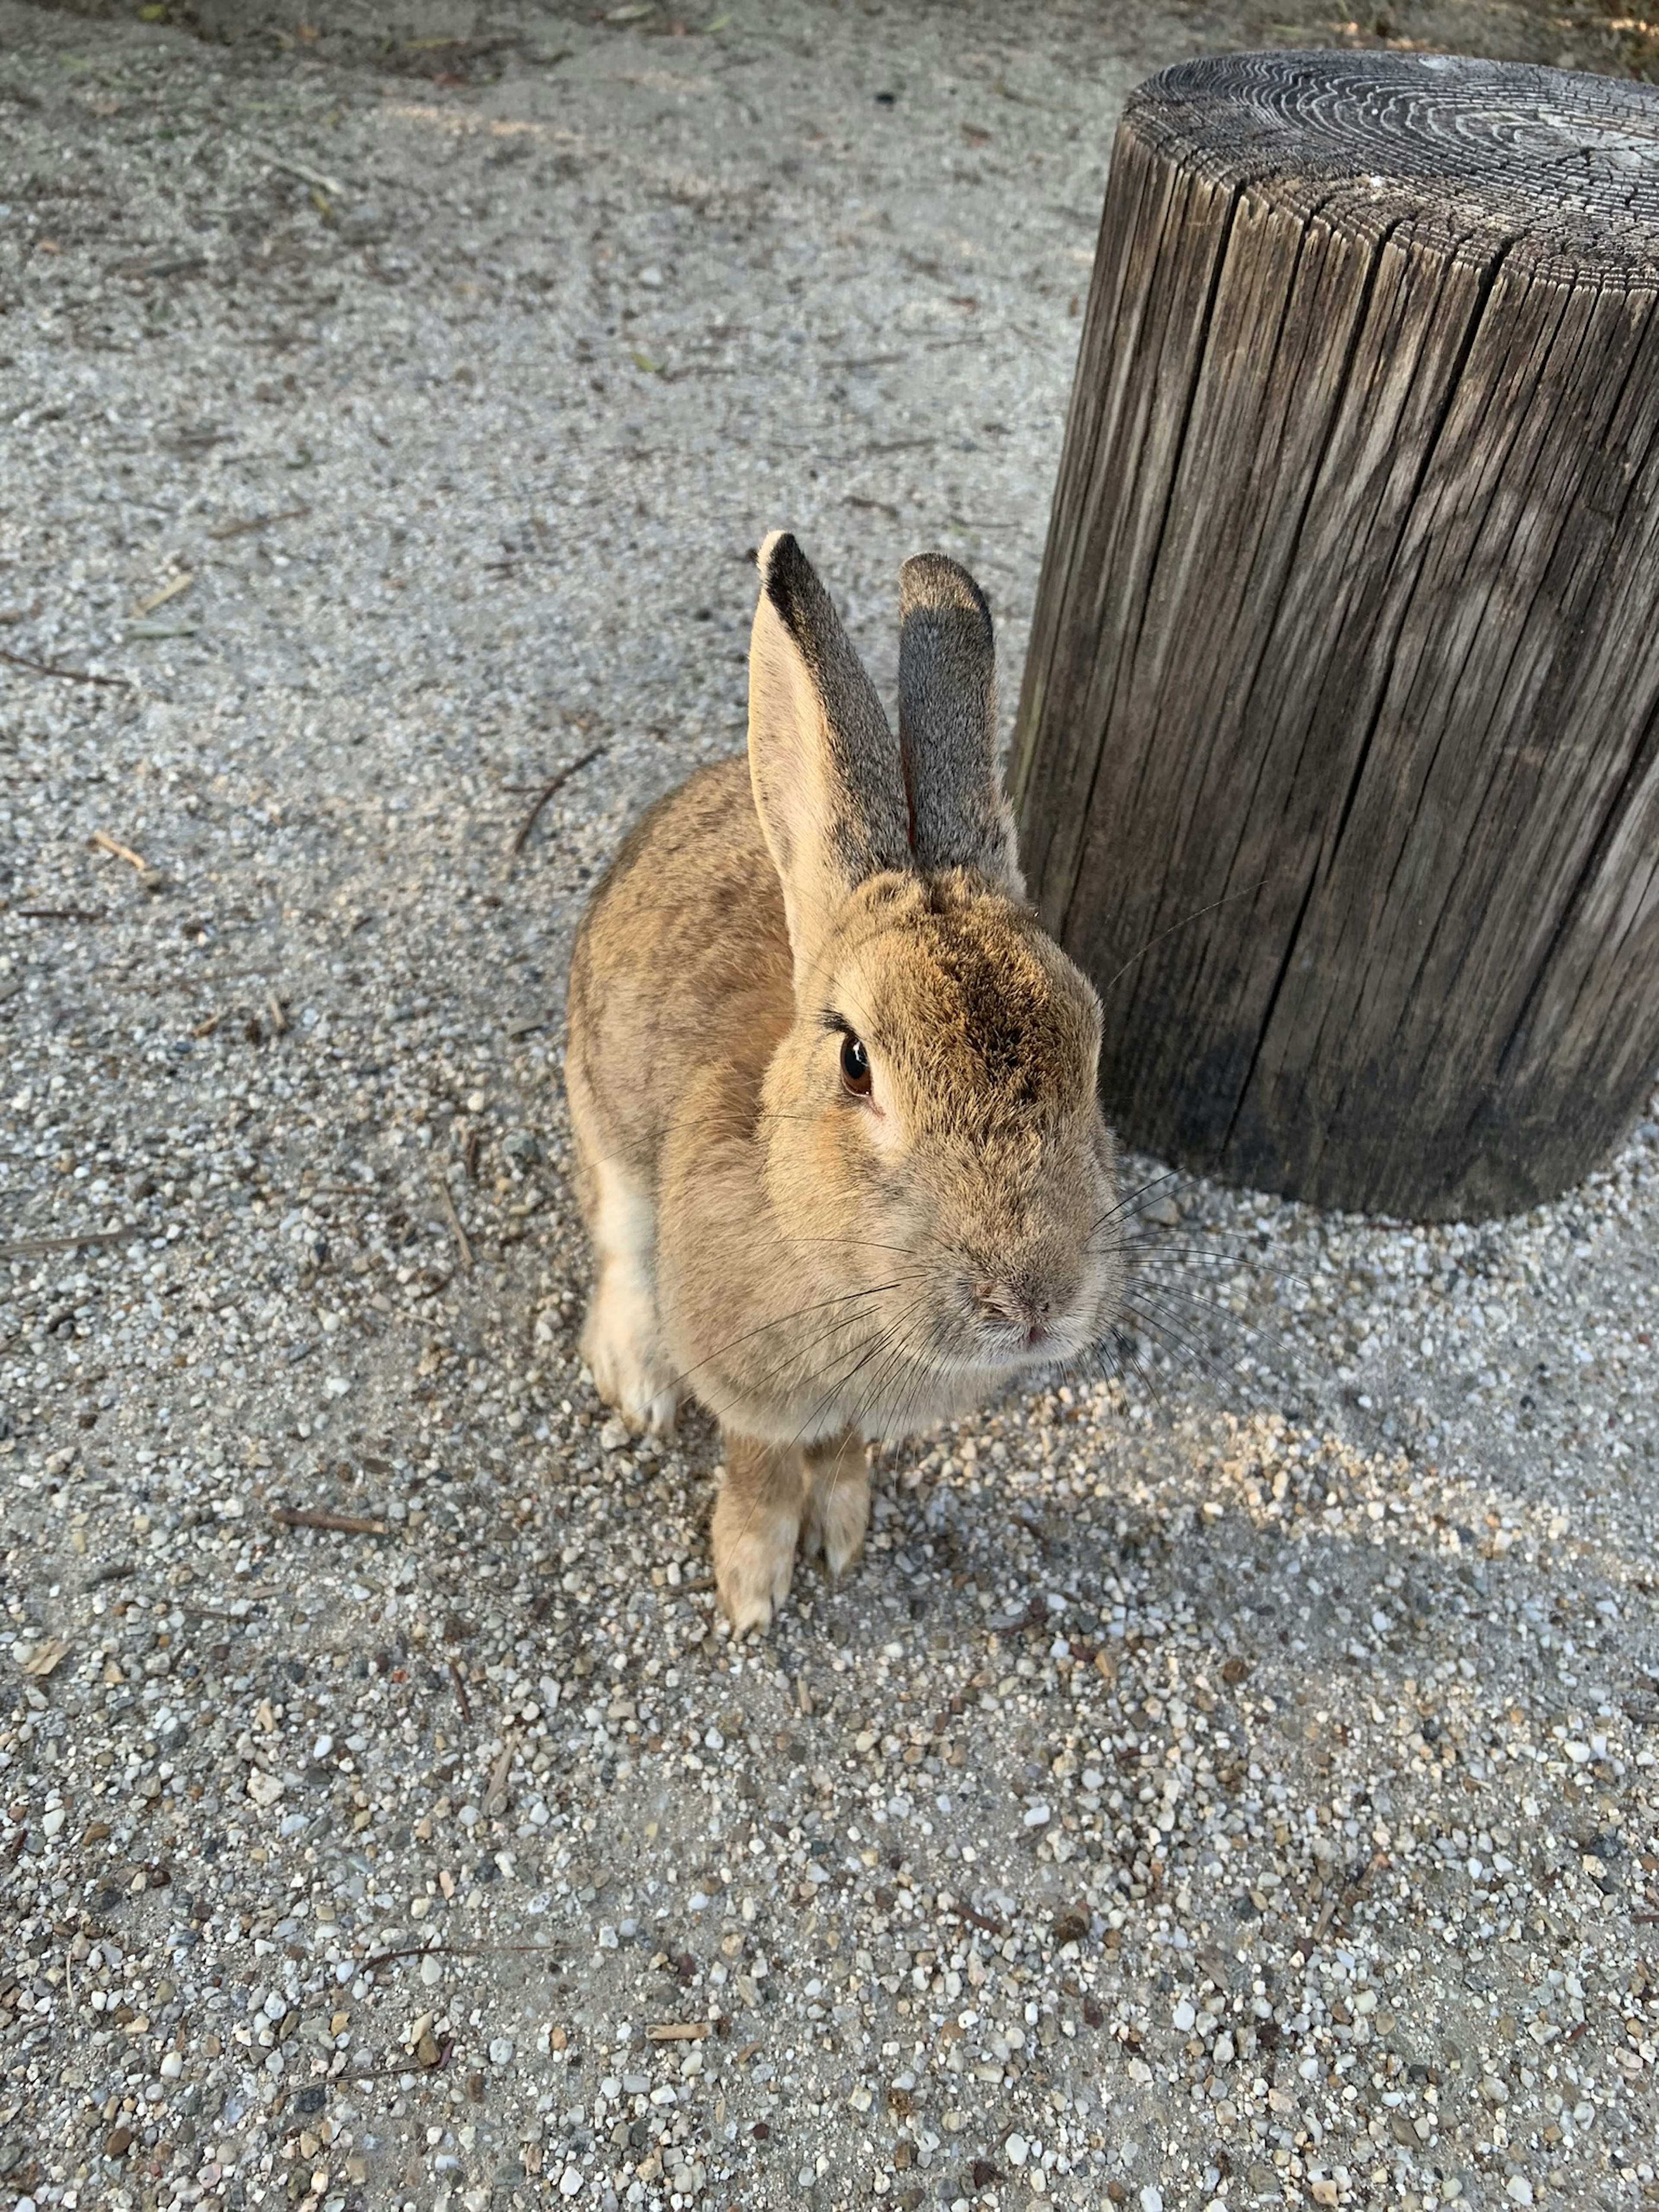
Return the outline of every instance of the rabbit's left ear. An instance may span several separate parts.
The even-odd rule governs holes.
[[[926,871],[959,867],[975,872],[1011,898],[1024,898],[1012,814],[997,775],[995,658],[991,615],[984,596],[968,572],[941,554],[926,554],[904,562],[900,572],[899,741],[912,810],[915,864]]]
[[[910,866],[908,811],[897,745],[876,692],[843,629],[824,588],[793,536],[780,531],[767,537],[757,555],[761,584],[750,642],[749,749],[752,787],[764,837],[781,881],[799,1000],[804,1007],[812,996],[820,955],[846,899],[871,875]]]

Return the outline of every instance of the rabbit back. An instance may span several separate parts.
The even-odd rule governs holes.
[[[599,886],[578,932],[569,978],[568,1077],[585,1091],[605,1155],[619,1161],[653,1199],[659,1194],[664,1150],[673,1126],[718,1066],[732,1108],[757,1097],[768,1062],[793,1018],[790,952],[781,892],[757,817],[746,761],[739,756],[704,769],[656,803],[635,827]]]

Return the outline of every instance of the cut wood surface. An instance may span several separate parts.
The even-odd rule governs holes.
[[[1328,1206],[1426,1218],[1511,1212],[1553,1195],[1593,1167],[1638,1112],[1659,1055],[1659,91],[1629,82],[1446,57],[1279,52],[1183,64],[1132,96],[1116,143],[1021,705],[1013,777],[1028,878],[1046,922],[1103,988],[1105,1103],[1129,1142],[1190,1166]]]

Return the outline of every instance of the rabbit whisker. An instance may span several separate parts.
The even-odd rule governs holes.
[[[786,1453],[798,1450],[807,1431],[838,1392],[880,1347],[891,1334],[890,1328],[883,1328],[872,1338],[863,1340],[855,1350],[862,1354],[847,1374],[838,1377],[807,1417],[788,1443],[781,1448]],[[751,1528],[761,1501],[758,1496],[751,1501],[734,1541],[740,1544]]]
[[[854,1316],[844,1316],[763,1372],[758,1379],[763,1387],[775,1385],[787,1376],[801,1354],[816,1352],[823,1347],[830,1347],[851,1328],[857,1329],[872,1317],[863,1313]],[[822,1380],[829,1364],[842,1355],[837,1349],[825,1350],[821,1371],[809,1372],[802,1380],[802,1388],[813,1389]],[[710,1404],[709,1410],[723,1421],[726,1417],[720,1407]],[[857,1340],[860,1346],[872,1340],[863,1336]]]
[[[927,1358],[925,1349],[910,1343],[902,1334],[897,1334],[890,1355],[882,1364],[848,1425],[856,1433],[892,1372],[907,1358],[921,1366],[925,1374],[945,1371],[941,1362]],[[943,1325],[935,1316],[927,1333],[931,1338],[942,1339]],[[839,1468],[832,1476],[825,1493],[826,1502],[832,1497],[840,1477]]]
[[[1131,1255],[1180,1257],[1184,1260],[1196,1260],[1218,1265],[1249,1265],[1249,1255],[1199,1244],[1171,1244],[1153,1235],[1122,1236],[1117,1241],[1095,1249]]]
[[[1196,920],[1239,899],[1254,896],[1273,881],[1271,875],[1258,883],[1223,896],[1178,920],[1154,935],[1125,962],[1100,989],[1103,999],[1131,968],[1158,945]]]
[[[1133,1323],[1158,1337],[1171,1340],[1181,1348],[1184,1359],[1219,1385],[1226,1384],[1226,1371],[1181,1327],[1177,1327],[1175,1316],[1146,1297],[1145,1285],[1137,1285],[1120,1311],[1119,1320]],[[1190,1327],[1194,1318],[1214,1317],[1217,1310],[1206,1301],[1194,1300],[1194,1314],[1181,1313],[1178,1318],[1187,1327]],[[1157,1396],[1145,1365],[1137,1353],[1133,1357],[1137,1371]],[[1136,1302],[1152,1307],[1150,1314],[1139,1311]],[[1121,1334],[1114,1331],[1115,1340],[1121,1343]]]
[[[873,1285],[817,1301],[768,1321],[731,1339],[694,1367],[689,1368],[675,1378],[676,1382],[686,1381],[703,1366],[747,1341],[812,1314],[843,1307],[891,1291],[915,1276],[902,1276],[888,1283]]]
[[[884,1327],[872,1337],[862,1339],[854,1348],[854,1355],[860,1355],[847,1376],[838,1377],[791,1440],[779,1449],[786,1455],[798,1451],[806,1431],[844,1384],[881,1346],[891,1333]],[[750,1501],[732,1543],[738,1547],[749,1534],[763,1501],[759,1492]]]
[[[1127,1343],[1121,1332],[1115,1332],[1112,1340],[1114,1353],[1121,1358],[1126,1355],[1141,1385],[1162,1415],[1166,1410],[1148,1364],[1142,1358],[1137,1346]]]
[[[891,1341],[895,1333],[894,1328],[890,1326],[878,1332],[861,1357],[835,1380],[830,1389],[813,1408],[792,1440],[792,1448],[799,1445],[807,1429],[811,1426],[838,1394],[846,1389],[872,1358],[877,1357]]]
[[[1175,1178],[1179,1171],[1172,1169],[1155,1176],[1133,1191],[1122,1196],[1092,1224],[1088,1233],[1091,1237],[1108,1222],[1120,1216],[1139,1198],[1159,1184]]]
[[[1279,1331],[1270,1325],[1228,1313],[1204,1297],[1162,1282],[1144,1279],[1133,1286],[1132,1295],[1146,1303],[1170,1302],[1188,1322],[1206,1317],[1249,1343],[1261,1345],[1280,1360],[1289,1357]]]
[[[1085,1348],[1079,1358],[1085,1368],[1091,1368],[1097,1374],[1100,1380],[1109,1387],[1115,1382],[1127,1390],[1127,1380],[1121,1362],[1115,1354],[1109,1355],[1103,1341]]]
[[[1188,1359],[1202,1371],[1212,1374],[1212,1379],[1219,1379],[1218,1371],[1212,1368],[1208,1355],[1190,1338],[1174,1324],[1167,1314],[1156,1311],[1151,1316],[1143,1316],[1133,1307],[1125,1306],[1124,1312],[1127,1318],[1144,1324],[1179,1346]]]
[[[892,1376],[899,1371],[907,1360],[917,1364],[920,1355],[902,1328],[896,1330],[892,1348],[871,1381],[853,1416],[851,1425],[857,1428],[876,1403]],[[924,1362],[924,1371],[928,1371]]]

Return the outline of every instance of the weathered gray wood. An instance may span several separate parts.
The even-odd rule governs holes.
[[[1021,702],[1013,779],[1025,870],[1046,923],[1103,988],[1105,1104],[1131,1143],[1183,1164],[1328,1206],[1430,1218],[1512,1211],[1553,1195],[1592,1168],[1638,1111],[1659,1057],[1659,90],[1610,80],[1436,56],[1268,53],[1194,63],[1166,71],[1133,96],[1118,135]]]

